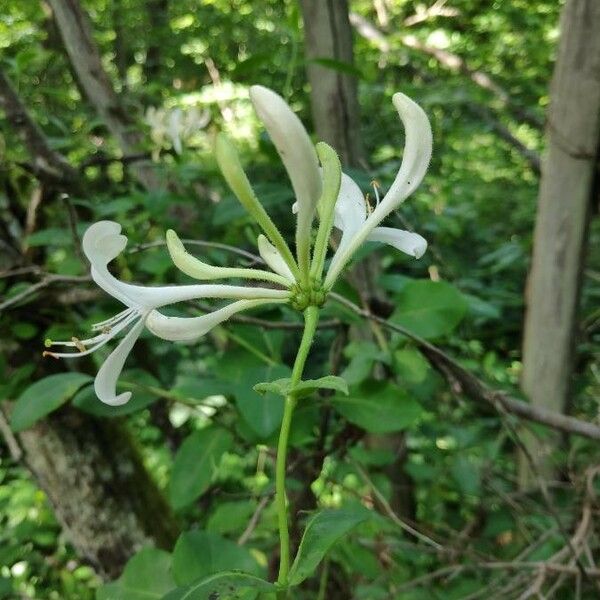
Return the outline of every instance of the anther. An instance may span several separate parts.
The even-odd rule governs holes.
[[[85,352],[86,348],[84,344],[77,338],[72,336],[71,340],[77,349],[81,352]]]

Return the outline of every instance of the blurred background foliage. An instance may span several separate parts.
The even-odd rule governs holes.
[[[83,230],[96,219],[120,222],[134,251],[115,263],[121,278],[147,283],[186,282],[158,242],[171,227],[183,238],[220,242],[254,251],[257,229],[224,185],[211,152],[215,132],[225,130],[235,139],[258,196],[289,238],[293,235],[292,195],[283,167],[251,108],[246,89],[256,83],[280,91],[311,130],[301,14],[294,0],[84,0],[106,71],[145,140],[138,150],[151,161],[163,184],[150,192],[136,183],[113,137],[83,95],[67,59],[47,4],[4,0],[0,12],[1,66],[51,146],[74,165],[85,186],[65,196],[40,183],[30,170],[31,157],[9,121],[1,121],[0,209],[3,241],[0,288],[3,303],[19,296],[48,273],[69,277],[88,273],[77,246]],[[539,176],[532,156],[543,153],[543,126],[558,35],[560,3],[553,0],[456,0],[435,3],[438,13],[413,0],[353,0],[354,23],[369,22],[382,36],[374,40],[354,31],[355,65],[329,64],[358,78],[362,141],[368,161],[353,173],[366,193],[374,179],[386,190],[399,167],[402,131],[390,99],[399,89],[419,102],[431,118],[435,143],[432,165],[422,187],[389,221],[421,232],[431,247],[418,263],[384,247],[370,247],[381,267],[378,283],[389,304],[389,319],[442,346],[492,386],[518,395],[525,280],[529,264]],[[394,333],[382,348],[355,335],[358,317],[330,303],[323,318],[343,325],[320,330],[306,377],[340,372],[352,386],[350,401],[332,395],[305,400],[295,416],[290,489],[297,498],[308,485],[315,495],[308,508],[364,503],[384,507],[385,525],[367,526],[337,548],[305,593],[314,598],[321,584],[355,599],[516,598],[532,583],[531,572],[476,567],[478,563],[549,560],[566,545],[565,536],[581,518],[581,473],[598,458],[597,445],[575,437],[553,456],[558,473],[550,483],[553,511],[540,491],[518,487],[516,429],[531,427],[474,403],[450,388],[409,340]],[[171,345],[144,335],[128,362],[122,385],[134,391],[134,400],[120,410],[98,403],[86,379],[66,388],[52,406],[42,403],[47,386],[30,390],[33,382],[71,369],[93,375],[102,357],[95,354],[76,363],[40,359],[44,338],[83,337],[91,324],[113,315],[116,303],[85,282],[57,282],[12,304],[0,314],[2,399],[14,400],[28,393],[35,398],[23,428],[68,402],[91,415],[124,423],[154,480],[167,496],[182,534],[172,556],[154,550],[136,557],[152,565],[173,560],[176,584],[186,584],[185,560],[197,560],[197,577],[228,565],[266,576],[276,565],[276,520],[272,505],[274,445],[283,407],[277,397],[253,393],[252,384],[287,375],[299,332],[245,322],[228,323],[194,346]],[[12,458],[7,445],[0,445],[0,598],[93,598],[101,579],[73,549],[47,501],[24,466]],[[592,226],[583,296],[572,413],[590,421],[597,419],[600,378],[598,363],[599,233],[597,220]],[[247,262],[221,248],[198,248],[198,254],[217,265]],[[573,599],[574,575],[549,574],[556,598]],[[278,308],[251,315],[268,323],[300,321],[292,310]],[[424,533],[432,544],[404,532],[385,507]],[[427,579],[428,574],[446,565],[460,565],[446,577]],[[402,448],[381,441],[382,434],[402,434]],[[358,294],[347,281],[337,290],[354,301]],[[460,57],[464,66],[450,69],[439,57]],[[489,76],[498,88],[484,89],[477,74]],[[260,517],[246,536],[247,524],[256,513]],[[12,274],[34,264],[40,269]]]

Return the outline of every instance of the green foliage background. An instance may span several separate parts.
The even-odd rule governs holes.
[[[300,13],[295,1],[185,0],[171,3],[163,20],[156,0],[88,0],[83,3],[91,17],[106,69],[143,131],[146,107],[197,107],[205,113],[206,125],[189,139],[181,155],[147,144],[167,191],[149,193],[139,189],[119,160],[119,149],[79,91],[48,13],[36,2],[5,0],[0,13],[1,64],[51,144],[85,175],[86,193],[68,198],[78,222],[68,224],[66,203],[57,196],[40,205],[34,230],[24,233],[26,209],[38,184],[26,167],[31,158],[8,122],[1,122],[0,210],[4,237],[13,241],[31,264],[61,276],[86,275],[87,269],[76,250],[78,236],[96,219],[119,221],[132,246],[161,240],[170,227],[183,238],[217,241],[253,250],[257,230],[225,187],[210,150],[215,133],[226,129],[235,139],[260,199],[290,239],[293,235],[292,196],[283,168],[251,109],[246,87],[258,83],[278,90],[310,125]],[[543,124],[557,39],[560,2],[453,0],[454,17],[431,17],[409,27],[403,23],[422,6],[417,1],[391,1],[386,53],[355,33],[355,64],[368,169],[352,173],[366,191],[374,178],[386,189],[399,167],[402,132],[390,98],[399,89],[422,104],[434,128],[434,158],[423,185],[390,222],[415,228],[427,238],[431,248],[418,263],[384,247],[368,247],[362,255],[376,252],[382,271],[378,284],[387,297],[390,320],[440,345],[493,386],[518,394],[525,279],[529,261],[538,176],[519,151],[499,137],[491,122],[499,122],[532,151],[543,153],[543,130],[520,120],[496,95],[444,67],[434,57],[402,44],[405,34],[463,57],[470,69],[487,73],[508,94],[517,111],[527,111]],[[509,561],[529,547],[528,560],[546,560],[566,543],[539,491],[521,495],[517,487],[517,444],[505,418],[453,391],[408,339],[393,333],[384,349],[330,329],[321,329],[308,366],[307,379],[336,371],[352,386],[350,396],[326,392],[301,401],[292,432],[293,456],[323,463],[308,481],[320,508],[374,505],[385,517],[365,524],[330,553],[325,569],[308,581],[305,598],[315,598],[324,571],[345,596],[360,599],[396,598],[405,600],[471,598],[488,584],[490,572],[472,567],[479,561]],[[277,542],[275,512],[268,502],[247,544],[235,545],[259,503],[273,492],[273,448],[282,412],[281,400],[274,394],[258,395],[252,385],[288,376],[299,332],[231,322],[194,346],[171,345],[145,335],[130,356],[121,384],[134,392],[134,401],[118,410],[97,403],[86,378],[66,371],[93,375],[103,357],[94,355],[75,363],[42,362],[43,340],[84,336],[91,324],[115,314],[115,302],[98,292],[62,305],[54,294],[41,304],[35,293],[0,314],[1,399],[20,399],[13,414],[13,428],[22,429],[67,402],[94,415],[124,419],[143,452],[145,464],[167,496],[185,532],[171,553],[147,549],[129,564],[122,579],[147,584],[155,597],[222,568],[237,568],[264,578],[272,571]],[[56,522],[43,493],[0,444],[0,598],[92,598],[101,581],[76,556]],[[596,420],[600,387],[598,364],[599,230],[593,223],[582,307],[572,414]],[[551,492],[567,529],[580,517],[579,475],[599,456],[597,446],[575,438],[554,459],[562,476]],[[163,246],[156,246],[121,257],[115,265],[121,277],[150,284],[188,280],[174,268]],[[406,501],[402,515],[446,548],[441,553],[404,532],[377,501],[377,493],[391,503],[400,472]],[[38,280],[28,274],[0,278],[0,295],[7,301]],[[406,587],[407,582],[444,565],[466,564],[454,577]],[[277,308],[253,315],[269,321],[300,322],[292,310]],[[354,327],[360,319],[330,303],[323,316]],[[204,249],[201,255],[214,264],[236,264],[237,258],[220,249]],[[398,462],[398,448],[370,435],[403,432],[403,459]],[[350,8],[373,23],[377,20],[371,1],[355,0]],[[160,403],[168,411],[170,427],[158,426],[153,408]],[[291,475],[292,494],[306,485],[300,468]],[[347,282],[338,291],[356,301],[356,293]],[[3,272],[13,267],[8,250],[0,260]],[[567,579],[557,597],[571,598]],[[385,373],[385,382],[375,381],[373,370]],[[506,584],[501,573],[493,573],[498,586]],[[341,358],[328,351],[332,344],[341,349]],[[211,79],[207,61],[220,73]],[[72,286],[58,291],[76,294]]]

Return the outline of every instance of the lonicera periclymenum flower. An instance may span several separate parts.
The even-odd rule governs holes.
[[[432,150],[432,135],[428,117],[417,104],[401,93],[394,94],[393,102],[404,125],[405,143],[402,164],[388,193],[380,200],[376,189],[377,204],[372,211],[367,211],[367,203],[358,185],[342,171],[338,156],[331,147],[322,142],[314,146],[301,122],[284,100],[276,93],[262,86],[253,86],[250,90],[250,98],[276,148],[289,176],[295,196],[294,211],[297,215],[294,253],[256,196],[231,142],[222,133],[216,140],[215,155],[226,182],[263,232],[257,240],[259,254],[270,269],[236,268],[212,266],[189,254],[174,231],[167,231],[167,246],[175,265],[186,274],[198,280],[243,279],[262,281],[278,288],[215,284],[147,287],[121,282],[109,273],[107,265],[123,251],[127,241],[118,223],[102,220],[88,228],[83,241],[84,251],[92,266],[91,273],[97,284],[128,307],[115,317],[92,327],[100,333],[90,339],[65,342],[47,342],[49,346],[61,345],[75,347],[80,352],[68,353],[47,352],[56,357],[79,356],[93,352],[129,327],[129,331],[101,367],[95,381],[96,394],[104,402],[114,405],[124,404],[131,395],[130,391],[117,395],[116,383],[127,357],[144,326],[158,337],[173,341],[193,341],[238,312],[267,303],[289,303],[298,310],[324,303],[328,293],[359,247],[366,241],[385,242],[418,259],[426,251],[427,243],[419,234],[380,225],[419,185],[428,167]],[[184,318],[165,316],[156,309],[177,302],[199,298],[227,298],[237,300],[204,316]],[[333,226],[342,232],[341,240],[326,269],[326,258]],[[319,221],[315,241],[311,248],[313,223],[317,216]]]

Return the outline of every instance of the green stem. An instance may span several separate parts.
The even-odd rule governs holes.
[[[280,542],[280,561],[278,578],[277,583],[286,586],[290,567],[290,546],[285,482],[286,476],[286,457],[293,412],[296,404],[296,399],[292,393],[285,398],[285,408],[278,442],[275,479],[275,500],[277,512]],[[305,324],[303,334],[292,371],[291,384],[292,388],[300,382],[306,361],[315,333],[319,317],[319,309],[315,306],[310,306],[304,310]],[[278,594],[278,600],[285,600],[287,592],[283,591]]]

